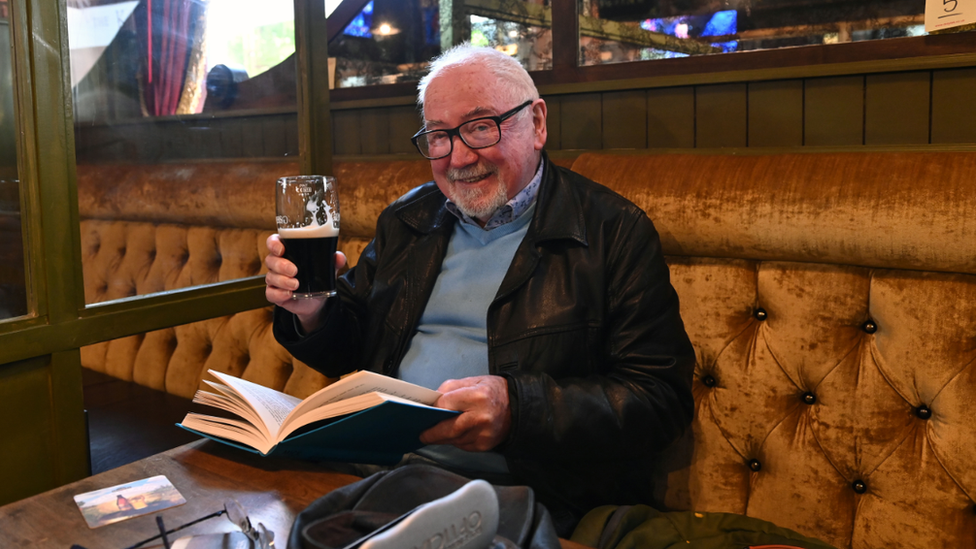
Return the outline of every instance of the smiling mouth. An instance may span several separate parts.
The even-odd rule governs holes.
[[[475,183],[479,183],[487,179],[490,173],[485,174],[473,177],[470,177],[466,179],[458,179],[457,181],[460,183],[466,183],[470,185]]]
[[[453,180],[456,183],[469,184],[473,184],[478,183],[488,178],[491,174],[491,171],[486,173],[480,174],[472,177],[462,178],[457,178]]]

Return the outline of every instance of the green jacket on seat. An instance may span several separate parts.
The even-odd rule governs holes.
[[[645,505],[628,506],[601,506],[587,513],[574,531],[571,540],[587,546],[602,549],[744,549],[751,547],[774,547],[806,549],[836,549],[832,546],[762,520],[731,513],[705,513],[689,511],[673,512],[662,512]]]

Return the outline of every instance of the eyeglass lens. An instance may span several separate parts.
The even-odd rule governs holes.
[[[228,519],[240,528],[243,533],[251,540],[256,542],[255,547],[259,549],[266,549],[274,547],[274,535],[273,531],[269,530],[260,522],[253,526],[244,508],[235,500],[225,502],[225,507]]]
[[[211,547],[214,542],[221,548],[228,547],[245,547],[257,549],[270,549],[274,547],[274,533],[259,522],[255,528],[251,522],[244,508],[235,500],[227,500],[224,505],[224,509],[197,519],[172,529],[167,530],[162,523],[162,517],[157,515],[157,525],[161,534],[149,538],[127,548],[135,549],[155,540],[162,540],[163,546],[168,549],[171,543],[169,535],[208,519],[223,515],[243,532],[240,533],[220,534],[206,534],[179,539],[173,546],[184,546],[187,542],[192,547]],[[190,541],[197,540],[201,543]]]
[[[498,123],[492,119],[477,119],[465,123],[457,129],[457,133],[467,146],[475,149],[489,147],[499,142],[501,134]],[[446,156],[451,153],[453,146],[451,134],[447,131],[434,131],[420,136],[418,143],[422,153],[429,158],[436,158]]]
[[[228,520],[240,528],[243,532],[248,533],[251,529],[251,524],[249,518],[241,505],[235,501],[227,501],[225,504],[226,515]]]

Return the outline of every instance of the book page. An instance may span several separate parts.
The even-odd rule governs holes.
[[[271,439],[276,438],[281,425],[290,412],[300,403],[300,399],[248,381],[218,372],[210,370],[210,374],[216,377],[241,396],[254,410],[265,427]]]
[[[187,428],[211,435],[220,437],[253,447],[263,454],[268,453],[275,445],[274,441],[267,439],[265,435],[249,424],[231,419],[189,412],[183,420],[182,425]]]
[[[358,412],[389,401],[397,402],[413,406],[431,407],[411,400],[378,392],[373,392],[355,396],[314,409],[308,410],[304,413],[299,415],[293,415],[283,424],[278,439],[282,440],[296,430],[306,425],[319,421]]]
[[[349,398],[373,392],[377,392],[402,398],[426,405],[433,405],[441,395],[439,392],[391,377],[368,371],[360,371],[343,378],[308,397],[293,409],[290,416],[300,416],[310,410],[335,402]]]
[[[199,390],[194,395],[193,402],[209,406],[227,411],[239,416],[254,425],[260,427],[262,423],[260,418],[251,406],[241,397],[235,393],[229,387],[206,380],[203,381],[205,383],[218,390],[220,393],[215,393]],[[270,436],[266,432],[264,436]]]

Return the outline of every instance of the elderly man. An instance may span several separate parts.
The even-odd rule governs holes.
[[[424,432],[418,454],[458,473],[491,481],[530,485],[549,508],[562,535],[568,534],[576,520],[595,505],[645,501],[647,460],[681,434],[694,415],[691,387],[694,353],[679,315],[679,306],[653,225],[641,209],[608,189],[551,163],[545,154],[547,108],[528,74],[516,61],[492,49],[460,46],[434,60],[418,91],[425,126],[412,140],[431,164],[435,181],[417,187],[387,207],[380,215],[375,236],[355,266],[339,279],[339,299],[290,301],[296,267],[281,257],[283,246],[275,235],[268,240],[267,298],[276,306],[275,336],[294,356],[331,377],[365,368],[440,390],[443,394],[437,405],[463,413]],[[346,257],[336,254],[340,269]]]

